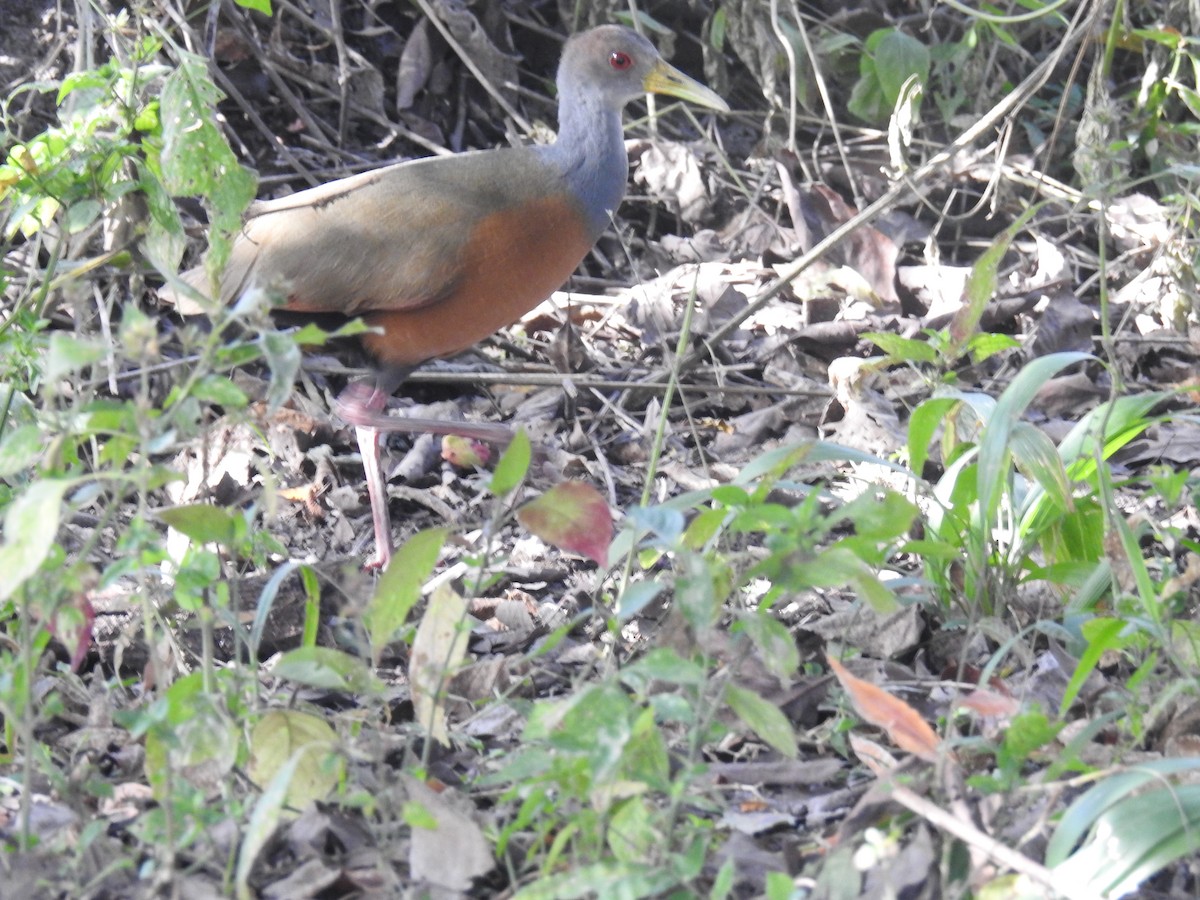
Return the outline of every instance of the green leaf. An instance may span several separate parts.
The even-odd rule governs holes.
[[[1073,508],[1072,487],[1060,455],[1047,434],[1029,422],[1022,421],[1016,424],[1011,433],[1010,440],[1014,462],[1020,470],[1038,483],[1051,503],[1061,510],[1069,510]]]
[[[674,872],[658,863],[633,863],[609,861],[572,867],[569,872],[542,877],[518,890],[513,896],[513,900],[567,900],[592,897],[631,898],[669,896],[669,891],[678,885],[680,879]]]
[[[696,687],[705,686],[708,681],[708,674],[703,667],[690,660],[685,659],[672,649],[666,648],[658,648],[650,651],[631,664],[619,670],[620,678],[636,690],[647,691],[655,682]]]
[[[1074,480],[1093,480],[1096,472],[1096,440],[1100,438],[1100,459],[1107,459],[1115,452],[1140,435],[1157,420],[1149,415],[1155,407],[1174,398],[1174,392],[1154,391],[1135,395],[1118,397],[1097,407],[1081,420],[1059,444],[1059,453]]]
[[[499,459],[488,485],[489,490],[495,497],[503,497],[515,490],[522,482],[530,466],[532,453],[529,439],[523,429],[517,431],[512,440]]]
[[[863,121],[874,124],[884,122],[890,114],[892,107],[887,101],[878,78],[876,77],[872,63],[869,75],[863,75],[853,86],[847,107],[851,113]],[[861,64],[865,65],[866,59],[865,55]]]
[[[978,364],[1001,352],[1018,349],[1023,345],[1012,336],[1004,334],[979,333],[967,341],[966,350],[970,357],[973,364]]]
[[[654,791],[668,791],[671,787],[670,761],[665,740],[656,722],[654,710],[650,708],[643,708],[633,723],[628,741],[623,754],[620,780],[644,784]]]
[[[798,758],[799,750],[794,731],[790,723],[778,707],[752,691],[728,683],[725,687],[725,701],[740,720],[765,742],[790,759]]]
[[[798,564],[797,573],[803,584],[809,587],[841,587],[851,582],[864,571],[864,563],[857,555],[847,548],[835,545],[819,552],[813,557]]]
[[[255,895],[248,884],[257,857],[275,833],[288,797],[289,788],[296,771],[302,763],[308,752],[305,748],[293,754],[286,764],[279,768],[255,804],[242,841],[239,850],[235,881],[238,900],[251,900]]]
[[[1011,435],[1024,412],[1045,382],[1064,368],[1075,363],[1096,359],[1091,354],[1076,352],[1061,352],[1033,359],[1020,370],[996,402],[991,415],[981,417],[987,424],[979,441],[978,496],[985,515],[989,518],[993,517],[1009,478],[1007,459],[1012,450]]]
[[[251,172],[241,166],[217,125],[216,105],[222,96],[208,76],[206,61],[201,57],[181,52],[179,65],[166,79],[161,97],[162,143],[160,162],[164,183],[170,192],[179,196],[200,196],[209,199],[212,213],[212,232],[206,264],[212,277],[223,270],[228,258],[233,235],[240,229],[243,212],[256,194],[256,182]]]
[[[792,634],[779,620],[758,610],[751,610],[738,615],[738,621],[742,629],[750,638],[758,652],[758,657],[770,672],[785,683],[789,683],[795,677],[800,665],[799,652]]]
[[[965,289],[966,302],[955,315],[949,327],[951,339],[950,355],[952,359],[958,358],[978,331],[978,324],[987,305],[997,293],[999,268],[1012,242],[1025,225],[1044,205],[1040,203],[1029,207],[997,237],[972,267]]]
[[[161,123],[159,116],[160,105],[158,100],[154,99],[143,106],[139,109],[134,119],[133,126],[134,130],[143,133],[155,133],[159,131]]]
[[[270,379],[268,389],[268,414],[278,411],[286,402],[293,391],[296,377],[301,365],[302,357],[300,346],[302,342],[299,335],[290,335],[277,332],[267,332],[262,336],[261,343],[263,354],[270,371]]]
[[[1147,784],[1161,782],[1169,776],[1180,774],[1194,776],[1200,769],[1200,758],[1186,757],[1147,761],[1105,778],[1076,799],[1062,816],[1054,833],[1047,845],[1045,859],[1047,865],[1056,868],[1066,861],[1073,850],[1106,811],[1114,808],[1121,799],[1139,792]]]
[[[1119,650],[1129,642],[1130,637],[1124,634],[1131,626],[1121,619],[1096,618],[1086,623],[1083,629],[1087,646],[1079,661],[1065,690],[1060,706],[1059,715],[1065,717],[1087,678],[1095,669],[1104,653],[1113,650]]]
[[[643,537],[648,533],[654,536],[659,545],[675,545],[682,537],[687,521],[683,513],[678,509],[662,505],[645,507],[633,507],[627,511],[627,519],[636,526]]]
[[[1017,764],[1024,764],[1033,752],[1052,742],[1062,728],[1062,724],[1052,723],[1040,708],[1021,712],[1012,719],[1004,735],[1004,750]]]
[[[146,742],[146,773],[157,799],[166,803],[172,796],[172,781],[180,776],[198,788],[208,791],[227,778],[237,760],[240,735],[219,696],[205,694],[201,677],[199,685],[188,681],[178,691],[173,684],[168,692],[167,706],[170,710],[166,720],[156,722],[148,732]]]
[[[433,831],[438,828],[438,818],[422,804],[412,801],[406,801],[401,808],[401,818],[409,827]]]
[[[73,480],[57,479],[43,479],[34,483],[10,504],[4,515],[4,542],[0,546],[0,572],[4,573],[0,580],[0,602],[9,599],[21,585],[39,570],[54,544],[60,522],[62,501],[65,492],[77,482]]]
[[[909,465],[917,478],[921,478],[928,455],[928,449],[932,444],[938,429],[960,401],[954,397],[934,397],[921,402],[909,417],[908,442]]]
[[[876,613],[887,615],[900,609],[900,604],[895,594],[875,573],[868,571],[865,568],[853,578],[850,583],[860,597],[868,603]]]
[[[193,504],[160,510],[157,515],[168,525],[199,544],[217,543],[229,547],[244,538],[246,532],[245,519],[240,513],[232,513],[224,509],[207,504]]]
[[[90,68],[69,74],[63,78],[56,99],[56,105],[61,106],[66,98],[76,90],[85,89],[105,89],[108,85],[108,79],[100,70]]]
[[[1112,897],[1124,896],[1135,890],[1148,878],[1179,860],[1195,854],[1200,848],[1200,784],[1182,784],[1122,798],[1098,816],[1093,826],[1091,839],[1053,871],[1055,884],[1070,885],[1077,895]]]
[[[50,335],[48,354],[45,371],[45,379],[52,382],[81,370],[104,358],[108,348],[104,343],[98,340],[81,339],[62,331],[55,331]]]
[[[794,878],[786,872],[776,871],[770,871],[766,873],[765,892],[765,900],[792,900],[796,892]],[[835,891],[822,892],[823,896],[838,897],[848,897],[858,895],[857,878],[847,878],[840,881],[840,887],[850,892],[840,894]],[[837,883],[838,879],[835,875],[832,880]],[[858,875],[857,871],[853,871],[854,876]]]
[[[887,356],[897,361],[927,363],[932,364],[937,362],[937,351],[925,340],[918,340],[891,333],[868,332],[861,336],[869,340],[885,352]]]
[[[363,693],[377,690],[378,684],[363,661],[357,658],[333,649],[321,647],[305,647],[282,654],[271,671],[278,678],[321,689],[346,691],[352,693]]]
[[[684,546],[691,550],[702,553],[721,533],[731,515],[729,510],[720,506],[699,511],[688,524],[682,538]],[[739,487],[731,489],[744,494]]]
[[[72,203],[67,207],[64,224],[68,234],[78,234],[95,222],[99,217],[102,211],[102,205],[98,200],[87,198]]]
[[[627,622],[638,615],[666,589],[666,583],[650,580],[631,583],[627,586],[615,604],[614,613],[620,622]]]
[[[643,798],[636,796],[624,801],[617,806],[610,819],[610,826],[607,830],[608,846],[614,858],[623,862],[636,863],[655,856],[663,837],[655,826],[655,818]]]
[[[713,881],[708,894],[709,900],[725,900],[732,896],[737,870],[735,859],[731,856],[726,858]],[[785,898],[790,898],[793,882],[791,877],[787,876],[787,892],[781,895]],[[768,873],[768,877],[773,874],[786,874],[784,873]]]
[[[247,396],[230,378],[220,375],[212,374],[199,379],[193,387],[193,395],[206,402],[216,404],[233,409],[242,409],[250,402]]]
[[[875,72],[889,110],[895,106],[899,98],[904,84],[911,77],[916,77],[923,86],[928,81],[931,62],[928,48],[918,40],[907,33],[897,30],[887,30],[871,35],[868,40],[868,49],[873,50]]]
[[[46,450],[45,442],[40,429],[37,425],[25,425],[7,432],[0,442],[0,479],[6,479],[36,464]]]
[[[310,566],[290,560],[277,568],[260,592],[255,608],[255,613],[247,643],[250,650],[252,663],[257,661],[260,646],[269,621],[270,614],[278,597],[281,586],[291,574],[298,571],[304,595],[306,608],[311,608],[319,602],[320,593],[315,574]],[[302,646],[312,646],[312,640],[304,640]],[[310,636],[306,627],[306,638]]]
[[[247,773],[253,782],[261,787],[267,786],[294,756],[300,760],[292,769],[286,788],[286,804],[294,809],[302,809],[311,802],[323,800],[336,787],[345,764],[339,757],[334,757],[331,764],[326,764],[336,749],[337,735],[326,721],[312,714],[295,710],[276,710],[267,713],[254,725],[249,742],[250,758],[247,765]]]
[[[874,543],[885,543],[907,532],[920,511],[916,505],[895,491],[883,489],[875,491],[868,491],[846,504],[834,515],[837,520],[853,523],[855,537]]]
[[[362,618],[371,645],[373,661],[378,665],[383,650],[404,624],[411,610],[420,599],[423,586],[432,573],[448,534],[447,528],[421,530],[398,548],[380,580]]]

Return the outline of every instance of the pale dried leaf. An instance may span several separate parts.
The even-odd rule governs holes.
[[[467,602],[446,583],[442,583],[434,590],[415,637],[410,658],[409,677],[416,721],[425,728],[430,736],[444,745],[449,745],[445,706],[447,686],[465,655],[469,638]]]
[[[402,773],[401,778],[411,802],[419,805],[424,813],[436,822],[434,829],[415,825],[412,829],[409,857],[410,876],[414,881],[430,883],[450,890],[467,891],[475,880],[495,867],[490,845],[478,825],[466,811],[470,805],[451,789],[445,788],[439,792],[409,775]]]
[[[429,22],[427,18],[421,18],[411,33],[401,55],[397,76],[397,90],[396,107],[398,111],[404,111],[411,107],[418,92],[424,88],[432,68],[432,50],[428,34]]]

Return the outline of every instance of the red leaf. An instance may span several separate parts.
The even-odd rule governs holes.
[[[491,450],[486,444],[476,439],[455,435],[445,435],[442,441],[442,458],[458,468],[471,469],[481,468],[489,462],[491,455]]]
[[[536,536],[562,549],[586,556],[602,566],[606,564],[608,549],[612,539],[613,520],[610,510],[602,495],[594,488],[582,482],[564,482],[554,487],[518,510],[517,519]]]

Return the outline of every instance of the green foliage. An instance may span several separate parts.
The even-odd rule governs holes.
[[[936,390],[910,413],[907,452],[911,469],[921,474],[939,437],[943,475],[931,488],[936,505],[930,510],[925,537],[907,548],[926,557],[928,576],[942,602],[962,604],[965,612],[992,615],[1023,581],[1039,577],[1060,586],[1078,588],[1105,563],[1104,540],[1111,524],[1096,493],[1101,486],[1104,461],[1153,423],[1148,414],[1165,396],[1157,393],[1115,400],[1088,414],[1056,449],[1042,431],[1024,420],[1024,412],[1046,380],[1066,367],[1091,360],[1086,355],[1065,353],[1030,360],[998,398],[955,388],[955,367],[966,358],[976,365],[1014,344],[1011,339],[978,331],[984,307],[996,293],[999,267],[1016,234],[1034,212],[1033,207],[997,237],[972,267],[964,303],[945,332],[929,333],[928,343],[886,334],[866,335],[887,353],[881,365],[900,363],[928,371]]]
[[[1003,736],[995,750],[995,769],[987,775],[976,775],[969,780],[972,785],[988,792],[1008,792],[1020,787],[1027,766],[1034,761],[1035,756],[1053,742],[1063,727],[1061,723],[1052,722],[1043,711],[1035,707],[1013,717],[1004,730]]]
[[[881,365],[902,363],[933,370],[931,376],[947,383],[955,382],[954,368],[966,358],[976,366],[997,354],[1020,346],[1016,340],[1008,336],[980,332],[979,324],[987,304],[996,297],[1001,264],[1013,241],[1037,212],[1039,204],[1030,207],[998,236],[972,266],[965,289],[965,300],[945,330],[925,330],[926,340],[918,340],[888,333],[869,332],[863,335],[882,349],[886,355]],[[914,470],[920,471],[919,463],[913,462]]]
[[[1130,90],[1129,99],[1134,115],[1126,134],[1130,135],[1133,148],[1145,162],[1150,174],[1159,181],[1165,194],[1174,194],[1194,177],[1196,137],[1200,134],[1200,85],[1196,76],[1200,68],[1200,39],[1171,28],[1158,29],[1135,29],[1125,37],[1128,41],[1141,42],[1141,48],[1154,63],[1146,71],[1158,75]],[[1113,33],[1109,41],[1121,40],[1122,36]]]
[[[1032,207],[1001,233],[973,267],[962,310],[946,329],[919,340],[887,334],[871,335],[889,363],[917,368],[937,390],[913,410],[908,425],[908,463],[918,475],[935,458],[943,472],[930,486],[900,466],[822,442],[775,450],[754,461],[729,483],[628,512],[613,548],[606,503],[560,490],[532,508],[539,535],[614,566],[595,575],[596,627],[606,627],[594,672],[564,696],[531,701],[518,689],[495,698],[526,718],[517,746],[484,761],[478,786],[496,806],[494,842],[527,897],[734,894],[735,865],[714,865],[723,834],[713,824],[722,798],[701,778],[707,749],[731,735],[750,735],[779,756],[797,758],[813,744],[747,672],[791,685],[806,662],[779,609],[828,590],[855,595],[868,612],[891,612],[911,600],[883,570],[919,566],[905,585],[927,586],[941,606],[977,619],[1000,614],[1019,587],[1041,581],[1065,600],[1064,616],[1028,628],[1054,634],[1078,659],[1057,710],[1023,709],[991,747],[996,767],[974,785],[1009,792],[1054,748],[1057,772],[1082,766],[1073,744],[1058,748],[1064,718],[1104,659],[1138,667],[1128,689],[1150,678],[1161,660],[1193,672],[1200,643],[1190,610],[1186,560],[1200,545],[1173,513],[1195,504],[1196,483],[1183,471],[1153,471],[1148,488],[1164,505],[1161,521],[1130,522],[1118,513],[1109,458],[1152,425],[1164,393],[1114,399],[1086,417],[1057,446],[1023,417],[1040,384],[1068,366],[1096,363],[1089,355],[1060,354],[1031,361],[996,398],[958,387],[962,364],[980,365],[1017,346],[1012,338],[980,332],[981,314],[997,293],[1001,263],[1038,208]],[[277,561],[283,549],[259,526],[254,506],[166,505],[162,491],[181,477],[166,461],[217,415],[244,416],[251,400],[230,376],[231,369],[261,359],[270,367],[269,408],[285,402],[299,366],[298,342],[315,346],[363,328],[280,334],[259,308],[212,309],[213,329],[180,328],[187,359],[156,392],[146,371],[161,363],[157,318],[128,301],[115,309],[113,341],[51,326],[51,301],[95,267],[142,256],[175,286],[184,240],[173,197],[198,195],[211,210],[210,276],[222,266],[255,185],[214,122],[218,93],[201,59],[176,51],[169,69],[159,39],[139,38],[113,61],[52,86],[61,109],[52,127],[6,150],[0,168],[3,240],[36,242],[43,270],[22,290],[1,270],[0,285],[12,299],[0,329],[0,619],[0,708],[8,757],[35,760],[62,795],[78,789],[40,747],[74,675],[48,667],[50,638],[89,633],[88,592],[126,585],[138,600],[150,690],[114,723],[145,743],[145,771],[158,806],[138,819],[133,834],[155,850],[143,872],[201,856],[208,833],[235,821],[244,831],[225,888],[247,897],[255,860],[293,807],[314,798],[381,810],[388,798],[353,789],[355,773],[337,754],[344,736],[393,714],[396,687],[374,671],[395,641],[410,642],[431,573],[464,526],[420,531],[401,548],[362,609],[360,653],[317,645],[320,589],[313,567]],[[1188,761],[1119,773],[1093,786],[1061,817],[1047,856],[1059,876],[1096,892],[1126,890],[1158,868],[1195,851],[1200,798],[1169,780],[1197,767]],[[882,122],[930,97],[946,119],[974,100],[966,73],[997,46],[1021,46],[1014,24],[980,16],[954,42],[931,45],[894,28],[866,39],[849,108],[866,122]],[[1125,135],[1163,185],[1189,175],[1198,112],[1194,39],[1166,30],[1133,33],[1168,63],[1138,88],[1138,121]],[[533,459],[529,439],[519,433],[480,493],[491,510],[477,555],[464,560],[468,595],[479,596],[504,569],[494,535],[512,519]],[[292,574],[303,587],[304,621],[299,646],[256,668],[267,618]],[[905,487],[866,487],[838,482],[832,463],[885,466]],[[657,602],[670,606],[670,644],[638,645],[638,616]],[[249,610],[237,593],[241,569],[277,567]],[[341,718],[303,700],[312,691],[350,694],[359,705]],[[213,631],[227,624],[238,652],[228,669],[214,666]],[[884,858],[898,847],[900,829],[872,833],[862,846]],[[65,536],[63,525],[81,511],[101,521],[88,537]],[[405,828],[428,827],[436,820],[408,801],[396,817]],[[120,224],[112,249],[95,257],[90,232]],[[766,882],[767,897],[792,896],[792,877],[776,872]],[[195,669],[179,677],[158,653],[166,645]],[[713,47],[730,39],[723,7],[708,30]],[[839,850],[820,874],[826,880],[857,862]],[[844,724],[833,720],[826,745],[848,754]],[[86,803],[113,787],[94,775],[82,783]],[[531,656],[566,639],[578,619],[545,637]],[[1140,736],[1152,717],[1134,712],[1120,726]],[[1148,561],[1143,548],[1153,542],[1172,549],[1171,559]],[[261,791],[255,801],[236,791],[245,772]],[[117,392],[95,386],[128,374],[131,360],[139,366]],[[438,705],[450,694],[445,671],[430,692]],[[425,737],[428,721],[420,715],[400,733]],[[851,38],[825,36],[820,47],[844,50]],[[167,552],[167,527],[188,540]],[[447,616],[462,634],[461,602]],[[270,15],[269,2],[242,3]],[[417,768],[407,747],[400,766]]]
[[[849,110],[861,119],[871,124],[882,124],[890,118],[910,79],[920,85],[926,84],[930,72],[931,58],[929,49],[913,36],[896,29],[879,29],[867,37],[860,60],[860,77],[853,89],[848,105]]]
[[[1021,419],[1036,391],[1052,373],[1085,359],[1084,355],[1063,353],[1031,360],[998,398],[946,389],[914,409],[909,438],[909,453],[914,469],[924,466],[929,438],[940,428],[945,472],[932,490],[937,505],[931,509],[925,541],[911,549],[955,562],[950,569],[929,572],[945,599],[966,602],[990,615],[1026,575],[1049,576],[1053,570],[1037,561],[1036,552],[1051,565],[1069,563],[1094,566],[1102,559],[1106,519],[1087,495],[1076,496],[1075,485],[1095,451],[1094,444],[1070,439],[1058,449],[1038,430]],[[1150,423],[1145,417],[1113,418],[1108,407],[1087,420],[1092,428],[1106,427],[1099,441],[1107,455]]]
[[[104,211],[132,193],[145,188],[147,150],[152,158],[154,144],[161,131],[157,101],[147,86],[162,76],[165,69],[153,62],[161,48],[157,41],[148,37],[131,48],[127,64],[111,61],[95,69],[73,73],[58,87],[57,100],[61,108],[60,122],[27,142],[10,147],[0,168],[0,202],[4,202],[3,235],[8,240],[18,233],[32,237],[53,222],[59,222],[68,236],[78,234],[96,222]],[[182,229],[172,211],[159,224],[181,235]]]
[[[363,615],[363,624],[371,645],[372,659],[378,664],[382,651],[408,619],[410,612],[420,599],[422,587],[432,572],[448,535],[446,529],[432,529],[419,532],[399,547],[379,583]]]
[[[522,482],[526,476],[531,462],[532,452],[530,441],[524,430],[518,430],[495,467],[488,488],[495,497],[503,497],[513,492]]]
[[[688,793],[691,772],[672,777],[662,725],[674,722],[697,728],[695,717],[701,710],[686,703],[668,707],[640,693],[633,695],[614,679],[582,688],[563,701],[540,701],[532,707],[520,746],[482,783],[511,785],[504,799],[518,804],[518,812],[499,834],[497,849],[503,855],[518,834],[537,852],[536,863],[546,876],[567,862],[574,875],[551,877],[527,896],[585,895],[653,881],[659,891],[685,885],[698,876],[711,837],[706,826],[680,818],[679,803]],[[647,669],[636,666],[623,678],[630,685],[647,686]],[[693,697],[705,689],[687,664],[680,666]],[[672,669],[660,659],[652,665],[654,673],[670,676]]]
[[[30,258],[45,262],[21,290],[6,290],[6,316],[0,331],[0,512],[4,522],[0,558],[6,572],[0,592],[0,627],[7,638],[0,652],[0,705],[9,749],[28,759],[37,753],[37,728],[60,706],[54,692],[70,682],[52,678],[34,703],[33,665],[53,634],[67,644],[77,665],[90,637],[95,613],[83,599],[98,589],[130,592],[141,603],[142,640],[153,650],[146,677],[164,693],[123,722],[133,735],[145,734],[147,776],[162,806],[137,825],[148,846],[161,845],[166,860],[237,810],[210,800],[246,748],[238,720],[247,713],[246,682],[213,671],[212,634],[218,624],[243,632],[228,576],[234,560],[258,566],[283,549],[267,532],[251,526],[257,511],[192,504],[150,512],[166,503],[156,493],[182,477],[169,458],[200,431],[212,408],[236,416],[249,402],[221,366],[278,352],[251,329],[229,338],[230,316],[218,316],[214,331],[184,330],[195,354],[186,370],[180,367],[166,396],[155,395],[148,368],[160,362],[158,321],[131,303],[99,311],[112,328],[111,341],[87,334],[88,305],[79,301],[76,333],[50,327],[50,302],[102,263],[128,264],[131,249],[173,274],[183,253],[184,233],[170,195],[172,187],[198,188],[223,209],[216,221],[232,232],[254,190],[253,178],[239,165],[213,123],[213,92],[202,64],[173,70],[160,62],[164,48],[158,40],[138,37],[98,68],[74,73],[57,87],[58,119],[39,134],[6,148],[0,168],[0,231],[5,241],[19,240],[44,249]],[[161,616],[179,612],[207,646],[198,670],[174,683],[157,653],[164,644]],[[98,524],[81,539],[64,532],[63,525],[81,511],[95,514]],[[209,105],[190,108],[208,130],[182,135],[184,106],[198,96]],[[140,367],[124,391],[104,392],[132,363]],[[112,239],[103,255],[91,257],[101,225]],[[168,525],[188,543],[169,552],[165,540]],[[124,14],[112,22],[117,36],[135,33]],[[193,142],[202,134],[211,143],[200,153]]]
[[[161,170],[165,189],[174,196],[198,196],[206,199],[213,214],[206,265],[209,276],[215,282],[228,260],[233,237],[240,228],[243,211],[255,195],[256,183],[252,174],[240,165],[215,121],[215,107],[220,95],[208,76],[206,62],[201,58],[182,53],[179,64],[166,80],[162,92],[162,135]],[[161,260],[168,264],[162,271],[170,273],[177,263],[176,259]]]
[[[760,603],[767,608],[781,598],[815,587],[850,587],[879,612],[896,609],[897,599],[876,573],[904,541],[918,510],[899,493],[883,488],[867,490],[850,503],[842,503],[806,482],[787,477],[793,469],[842,459],[888,466],[888,462],[832,444],[819,442],[770,451],[744,468],[730,485],[684,494],[658,507],[628,512],[634,528],[618,536],[612,554],[633,544],[643,565],[649,567],[667,551],[682,560],[701,559],[711,568],[698,582],[686,578],[682,581],[681,604],[685,612],[694,606],[686,601],[698,589],[720,600],[760,578],[770,585]],[[731,571],[721,560],[736,559],[727,548],[733,538],[763,546],[767,553],[741,571]],[[642,605],[645,595],[635,588],[637,603],[628,606],[624,596],[617,601],[622,611]],[[778,502],[772,495],[776,490],[794,495],[791,503]],[[714,607],[707,602],[700,605],[709,615]],[[685,514],[694,517],[685,529]]]
[[[1075,801],[1063,816],[1047,848],[1046,859],[1059,883],[1095,896],[1119,896],[1134,890],[1149,876],[1173,862],[1200,850],[1200,786],[1167,780],[1180,776],[1194,780],[1200,759],[1186,758],[1150,761],[1104,779]]]
[[[739,682],[738,658],[754,659],[785,684],[796,675],[801,661],[791,634],[774,616],[773,605],[815,587],[849,587],[877,608],[892,609],[899,603],[877,572],[900,545],[918,510],[898,493],[875,489],[846,504],[797,477],[808,466],[864,455],[834,445],[815,444],[770,451],[743,469],[732,484],[690,493],[656,506],[631,510],[609,556],[624,555],[648,577],[628,583],[613,599],[614,615],[626,622],[653,599],[669,591],[676,613],[677,649],[657,648],[562,700],[534,702],[520,744],[481,783],[508,785],[505,800],[519,805],[519,813],[502,829],[497,846],[502,853],[520,835],[521,846],[538,848],[537,864],[544,877],[521,896],[559,896],[646,888],[649,872],[656,891],[687,887],[697,875],[694,861],[714,840],[704,823],[680,817],[679,802],[704,803],[693,784],[699,760],[693,755],[672,777],[666,766],[666,735],[684,728],[693,754],[725,732],[721,711],[783,755],[795,758],[799,751],[794,726],[771,700]],[[748,609],[738,598],[754,588],[761,598]],[[726,665],[721,676],[711,674],[720,660]],[[549,875],[564,866],[574,874]]]

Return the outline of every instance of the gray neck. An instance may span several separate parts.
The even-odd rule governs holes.
[[[559,106],[560,128],[556,142],[539,149],[543,156],[560,170],[568,189],[579,201],[590,230],[596,238],[606,229],[625,192],[628,170],[628,159],[624,144],[620,108],[613,109],[594,93],[573,90],[571,85],[563,83],[560,87]]]

